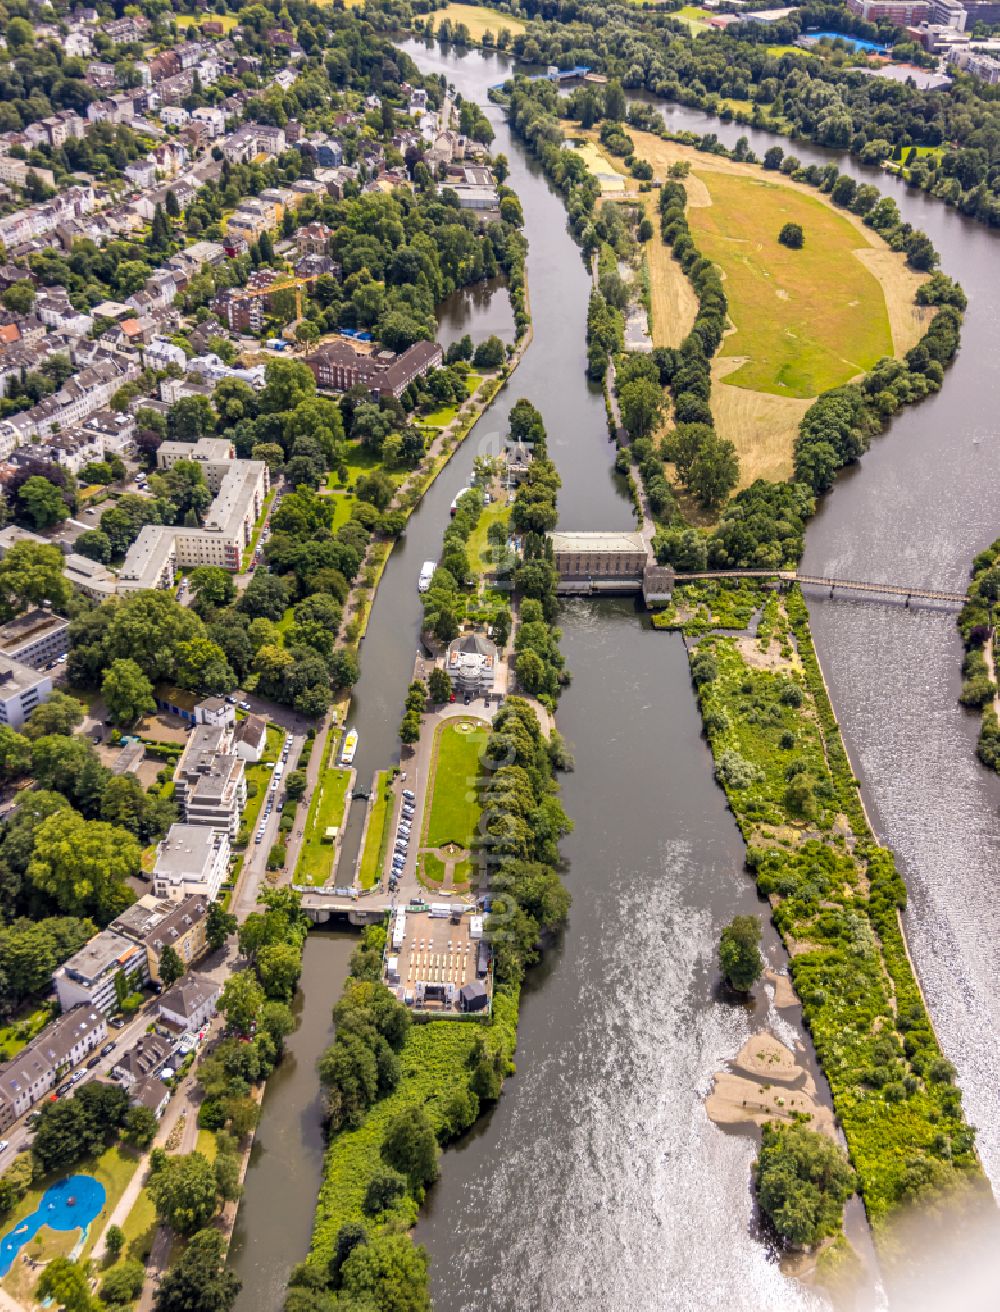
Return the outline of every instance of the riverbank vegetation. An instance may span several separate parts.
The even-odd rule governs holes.
[[[977,756],[989,768],[1000,772],[1000,720],[997,710],[995,623],[995,607],[1000,598],[1000,538],[975,558],[965,604],[957,620],[965,649],[962,669],[963,679],[960,700],[964,706],[980,710],[981,717]]]
[[[939,1202],[961,1186],[982,1183],[972,1129],[964,1120],[953,1068],[940,1051],[906,948],[899,919],[907,893],[890,851],[878,845],[868,823],[812,645],[804,602],[796,589],[785,596],[758,594],[764,617],[757,635],[706,635],[690,649],[691,674],[720,783],[747,844],[747,861],[789,952],[792,979],[833,1098],[864,1203],[887,1262],[898,1258],[889,1233],[892,1220],[910,1203]]]

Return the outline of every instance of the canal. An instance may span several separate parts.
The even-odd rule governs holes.
[[[754,1013],[724,1004],[713,992],[718,929],[735,913],[761,909],[742,865],[742,844],[711,774],[679,640],[650,632],[627,603],[571,603],[562,614],[563,647],[575,679],[560,704],[559,722],[576,755],[577,771],[564,779],[564,803],[577,828],[564,845],[574,903],[565,940],[525,990],[516,1074],[496,1110],[446,1160],[416,1236],[430,1251],[437,1312],[477,1309],[684,1307],[811,1308],[816,1299],[784,1276],[754,1233],[749,1177],[753,1143],[713,1128],[701,1104],[713,1072],[765,1021],[811,1056],[795,1012],[777,1013],[767,990]],[[955,704],[959,652],[953,616],[812,597],[813,626],[838,713],[879,834],[900,853],[911,894],[907,930],[939,1033],[959,1075],[991,1178],[1000,1178],[1000,1120],[992,1076],[1000,1053],[996,1009],[1000,895],[990,879],[1000,847],[999,786],[974,761],[975,727]],[[500,56],[405,45],[426,72],[439,72],[486,107],[525,213],[534,340],[514,376],[417,510],[390,561],[373,607],[351,717],[361,735],[356,763],[361,781],[398,757],[397,726],[420,632],[416,580],[422,561],[437,557],[449,502],[468,479],[475,455],[497,449],[512,402],[525,394],[542,410],[561,477],[560,526],[571,529],[630,527],[631,507],[613,481],[602,396],[585,378],[586,272],[565,227],[563,205],[487,101],[486,90],[506,73]],[[972,555],[1000,532],[990,517],[1000,458],[994,425],[998,329],[992,234],[879,174],[874,179],[930,237],[971,296],[962,351],[939,397],[897,418],[857,470],[841,479],[809,530],[805,566],[811,571],[960,587]],[[247,1286],[238,1311],[277,1309],[284,1275],[306,1253],[321,1156],[315,1077],[266,1102],[259,1155],[248,1176],[235,1261]],[[318,982],[304,979],[304,1021],[321,1051],[346,963],[330,961]],[[744,133],[760,153],[774,138],[671,106],[669,122],[733,142]],[[494,330],[495,298],[453,308],[476,340]],[[796,142],[794,152],[869,178],[873,172]],[[356,807],[346,834],[345,861],[357,851],[362,816]],[[783,967],[780,946],[770,932],[764,945],[772,965]],[[266,1149],[280,1142],[287,1166]]]

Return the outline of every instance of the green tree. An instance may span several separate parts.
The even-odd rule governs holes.
[[[794,1248],[812,1247],[823,1238],[840,1232],[843,1206],[854,1190],[857,1179],[840,1146],[829,1138],[800,1124],[788,1125],[769,1123],[763,1127],[762,1143],[755,1170],[756,1190],[761,1209],[783,1241]]]
[[[369,1242],[355,1244],[340,1267],[340,1283],[343,1294],[355,1301],[357,1306],[377,1308],[381,1312],[430,1312],[426,1252],[422,1247],[414,1244],[407,1235],[386,1234],[372,1237]]]
[[[763,972],[764,962],[759,949],[761,930],[759,918],[755,916],[736,916],[721,932],[719,944],[719,956],[720,966],[727,983],[736,991],[745,993],[750,991]]]
[[[151,1174],[147,1188],[155,1206],[158,1219],[182,1236],[192,1235],[207,1225],[217,1211],[217,1188],[213,1166],[202,1153],[194,1152],[189,1154],[166,1157],[158,1169]]]
[[[17,501],[20,512],[39,530],[50,528],[64,521],[69,513],[69,509],[57,485],[39,475],[33,475],[26,480],[17,493]]]
[[[57,690],[51,693],[48,699],[31,713],[25,725],[25,735],[34,741],[50,735],[69,736],[82,723],[84,711],[81,701]]]
[[[30,770],[32,762],[32,750],[30,740],[5,725],[0,727],[0,779],[9,780],[23,776]]]
[[[779,233],[778,239],[780,243],[791,249],[801,249],[804,244],[804,234],[801,224],[789,222],[783,225]]]
[[[443,704],[448,702],[452,694],[452,681],[447,671],[441,667],[435,667],[431,670],[428,680],[428,687],[430,699],[434,704]]]
[[[260,1019],[265,999],[265,993],[253,972],[244,970],[230,975],[224,984],[218,1003],[218,1009],[233,1029],[245,1036],[252,1032]]]
[[[15,314],[22,315],[29,315],[35,302],[35,292],[34,287],[30,279],[23,279],[9,287],[4,293],[2,299],[5,308]]]
[[[92,1312],[96,1305],[90,1292],[87,1263],[79,1264],[59,1255],[45,1266],[35,1288],[36,1297],[40,1301],[50,1301],[64,1312]]]
[[[122,726],[132,725],[144,715],[154,712],[156,708],[152,684],[135,661],[128,658],[118,658],[108,667],[101,685],[101,694],[112,722]]]
[[[105,1250],[113,1263],[117,1260],[124,1248],[126,1237],[124,1232],[120,1226],[113,1224],[108,1227],[105,1236]]]
[[[140,1151],[147,1149],[152,1143],[158,1127],[156,1116],[152,1110],[142,1105],[138,1105],[129,1109],[125,1119],[123,1137],[125,1141]],[[106,1246],[110,1238],[110,1228],[106,1240]]]
[[[200,614],[229,606],[236,598],[237,592],[233,576],[220,566],[198,566],[190,574],[189,583],[193,591],[197,608]]]
[[[104,925],[133,901],[133,895],[126,881],[139,873],[141,866],[141,848],[135,837],[125,830],[101,821],[88,821],[72,809],[51,814],[36,830],[34,849],[28,867],[28,877],[35,888],[47,895],[62,912],[72,915],[89,915]]]
[[[167,944],[160,955],[159,964],[159,972],[160,980],[164,988],[168,988],[184,975],[185,971],[184,963],[179,955],[172,945]]]
[[[135,1301],[141,1292],[145,1277],[145,1268],[142,1262],[133,1257],[109,1270],[103,1279],[100,1288],[100,1296],[104,1303],[113,1307],[126,1307]]]
[[[64,576],[65,557],[56,545],[24,541],[14,544],[0,562],[0,613],[7,619],[31,605],[47,602],[60,611],[65,611],[72,596],[72,588]]]
[[[664,396],[662,389],[656,383],[644,378],[638,378],[623,385],[620,390],[619,397],[623,422],[632,440],[648,436],[652,432],[662,413]]]
[[[206,938],[210,950],[216,951],[223,947],[229,936],[236,932],[237,924],[236,917],[225,910],[221,904],[212,902],[209,907],[206,925]]]
[[[154,1295],[154,1312],[230,1312],[241,1287],[239,1279],[225,1265],[225,1244],[221,1235],[213,1230],[203,1230],[193,1236],[179,1259],[161,1279]]]
[[[381,1148],[382,1157],[391,1166],[406,1176],[414,1190],[421,1188],[437,1179],[439,1150],[434,1132],[426,1112],[422,1106],[412,1106],[401,1111],[389,1122]]]

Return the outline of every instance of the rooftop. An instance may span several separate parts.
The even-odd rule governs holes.
[[[223,833],[208,826],[176,823],[171,825],[166,835],[157,845],[154,875],[166,878],[177,877],[201,877],[208,872],[226,838]]]
[[[640,532],[617,532],[595,531],[569,532],[553,531],[549,535],[554,552],[633,552],[646,553],[645,543]]]
[[[60,969],[70,978],[86,985],[92,984],[110,971],[125,967],[132,958],[140,955],[141,951],[137,944],[109,927],[101,931],[66,961]]]

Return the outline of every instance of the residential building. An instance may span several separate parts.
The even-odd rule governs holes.
[[[170,1028],[180,1033],[196,1034],[206,1026],[214,1014],[221,987],[217,982],[204,975],[191,973],[179,980],[159,998],[158,1009],[160,1017]]]
[[[155,1074],[166,1061],[172,1051],[170,1041],[155,1033],[145,1034],[136,1041],[135,1045],[120,1056],[111,1073],[120,1084],[131,1093],[139,1084]]]
[[[179,346],[162,337],[154,337],[150,343],[145,347],[143,354],[145,365],[155,370],[163,370],[172,364],[184,369],[188,360],[183,349]]]
[[[449,646],[445,662],[445,667],[457,692],[478,695],[488,694],[493,692],[498,663],[497,647],[491,640],[479,634],[471,633],[458,636]]]
[[[233,753],[233,731],[231,726],[198,725],[191,733],[175,771],[175,797],[188,824],[205,825],[224,830],[233,839],[238,833],[240,817],[247,799],[244,761]]]
[[[33,608],[0,626],[0,655],[39,671],[68,651],[69,639],[68,635],[69,621],[45,608]]]
[[[10,658],[0,651],[0,724],[19,730],[33,710],[47,699],[52,690],[52,681],[50,676]]]
[[[53,984],[61,1007],[65,1010],[83,1004],[109,1015],[117,1006],[116,979],[122,971],[129,981],[149,982],[145,953],[142,947],[111,926],[101,931],[56,970],[53,975]]]
[[[266,722],[262,716],[248,715],[235,725],[233,740],[233,752],[243,760],[253,763],[259,762],[266,747]]]
[[[428,371],[441,365],[443,358],[441,347],[435,342],[417,342],[398,355],[383,353],[376,355],[361,354],[345,341],[336,341],[322,346],[304,361],[312,371],[319,387],[344,392],[357,385],[366,386],[373,398],[392,396],[398,399],[407,386]]]
[[[930,16],[931,6],[929,0],[847,0],[847,6],[850,12],[868,22],[903,27],[927,20]]]
[[[994,85],[1000,82],[1000,61],[995,54],[969,47],[954,50],[949,53],[948,64],[988,84]]]
[[[185,897],[197,895],[214,901],[227,874],[230,851],[228,832],[203,825],[174,823],[157,846],[152,878],[153,893],[159,897],[181,902]]]
[[[57,1085],[62,1076],[85,1060],[107,1037],[107,1019],[97,1008],[79,1007],[70,1010],[52,1022],[11,1061],[0,1068],[0,1132],[6,1131]]]
[[[128,552],[119,574],[119,592],[171,587],[177,566],[217,565],[235,573],[239,569],[243,552],[251,540],[254,527],[261,514],[270,484],[267,465],[260,461],[229,460],[217,485],[213,486],[215,461],[206,461],[206,477],[217,494],[200,528],[157,526],[145,526]],[[200,459],[201,444],[164,443],[157,454],[162,468],[177,459]]]
[[[115,595],[117,590],[117,575],[106,566],[78,553],[72,552],[66,556],[64,564],[64,576],[75,586],[80,593],[98,602],[106,600]]]
[[[161,957],[166,947],[170,946],[175,950],[186,968],[202,956],[207,948],[206,930],[209,902],[207,898],[196,895],[187,896],[178,901],[146,894],[113,921],[111,928],[131,939],[144,951],[143,963],[146,981],[159,982]]]
[[[153,1112],[158,1122],[161,1118],[170,1100],[170,1090],[157,1075],[152,1074],[136,1080],[129,1090],[130,1105],[134,1107],[142,1106]]]
[[[145,158],[130,162],[123,171],[126,178],[138,187],[143,188],[152,186],[156,180],[156,165],[151,159]]]

